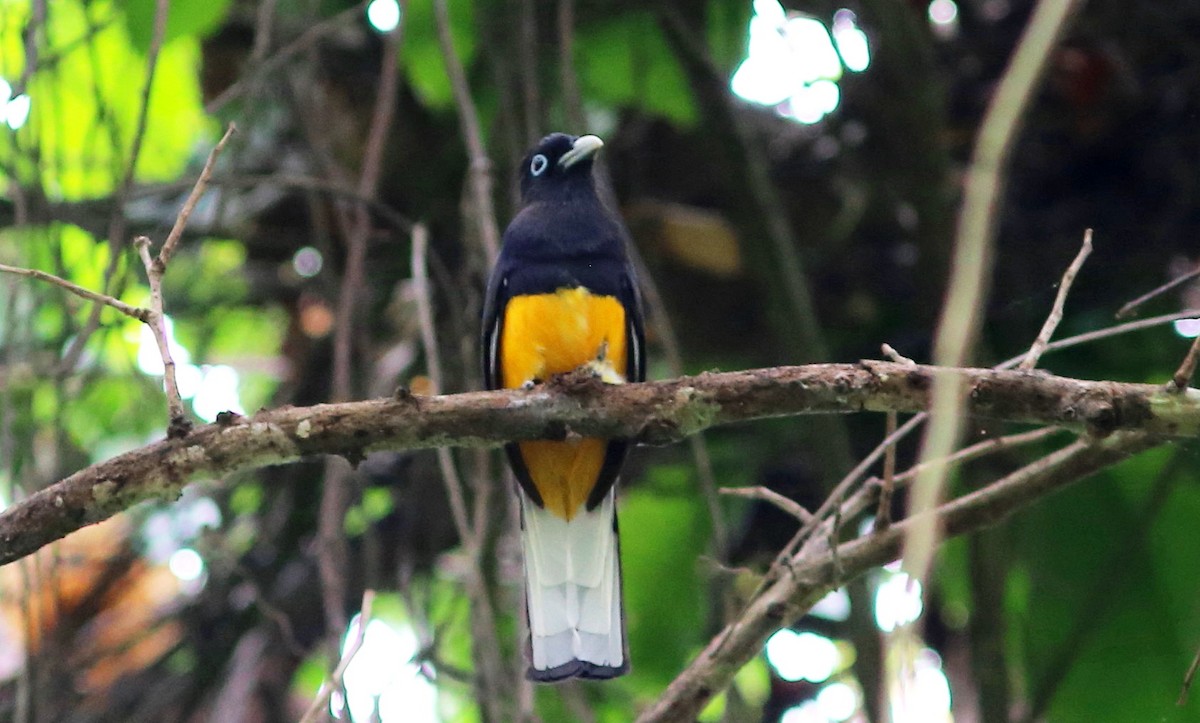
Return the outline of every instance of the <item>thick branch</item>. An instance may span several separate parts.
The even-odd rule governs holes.
[[[395,398],[277,409],[245,418],[230,414],[179,439],[163,440],[84,469],[0,512],[0,565],[15,560],[85,525],[100,521],[147,498],[176,498],[184,484],[196,478],[215,478],[267,465],[287,463],[308,455],[337,454],[356,460],[369,452],[456,446],[495,446],[513,439],[563,439],[570,435],[628,438],[647,444],[668,444],[715,425],[789,415],[867,411],[915,412],[925,408],[936,368],[886,362],[865,362],[857,364],[825,364],[705,374],[668,381],[609,386],[575,373],[529,391],[478,392],[419,398],[404,392]],[[1067,426],[1104,436],[1118,430],[1135,430],[1162,437],[1200,436],[1200,390],[1171,394],[1158,385],[1081,381],[1035,372],[964,369],[943,371],[961,376],[969,390],[968,410],[972,415],[1018,422]]]

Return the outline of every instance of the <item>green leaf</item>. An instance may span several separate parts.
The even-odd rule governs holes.
[[[104,0],[84,4],[76,0],[58,0],[48,18],[44,36],[50,40],[40,52],[58,62],[42,66],[30,79],[27,90],[32,102],[29,120],[16,134],[20,142],[0,144],[0,166],[12,167],[18,180],[44,188],[50,198],[72,200],[110,194],[124,174],[137,129],[147,68],[145,54],[133,46],[122,12]],[[205,117],[200,106],[198,39],[183,34],[162,47],[156,68],[141,151],[136,170],[139,181],[176,180],[190,159],[202,134],[212,132],[212,122]],[[0,26],[0,54],[7,56],[21,44],[21,28],[6,19]],[[23,150],[37,146],[42,159],[55,159],[35,169],[34,159]]]
[[[372,522],[376,522],[390,513],[394,508],[394,499],[390,488],[384,487],[369,487],[363,491],[362,505],[363,511],[367,519]]]
[[[453,106],[453,92],[439,42],[432,0],[411,0],[405,7],[403,65],[408,81],[424,104],[432,108],[449,108]],[[473,16],[473,3],[469,0],[449,0],[448,5],[451,35],[455,51],[464,67],[469,68],[476,53],[476,35]]]
[[[729,2],[725,0],[709,0],[707,7],[706,20],[707,39],[710,52],[715,63],[730,73],[745,56],[747,50],[749,21],[752,14],[752,2]]]
[[[646,483],[627,492],[619,511],[626,614],[629,627],[632,670],[631,685],[650,694],[674,678],[691,652],[702,642],[709,602],[705,594],[697,566],[707,546],[709,525],[707,513],[686,467],[677,465],[650,468]]]
[[[610,20],[579,29],[576,46],[578,70],[586,98],[617,106],[635,107],[683,126],[692,126],[698,118],[695,103],[686,76],[658,27],[652,10],[639,10],[612,16]]]
[[[206,37],[219,26],[228,14],[230,0],[170,0],[164,42],[169,42],[182,36]],[[157,0],[123,0],[118,4],[123,7],[131,43],[140,53],[147,53],[151,42],[155,21]]]
[[[315,697],[326,678],[327,672],[327,662],[323,653],[308,656],[300,663],[292,677],[292,688],[302,700],[309,700]]]
[[[230,509],[237,515],[248,515],[257,512],[261,507],[264,497],[262,485],[256,482],[247,481],[237,485],[232,492],[229,503]]]
[[[1196,645],[1195,579],[1200,575],[1200,563],[1194,554],[1177,552],[1180,540],[1194,538],[1196,514],[1200,513],[1200,497],[1191,488],[1189,465],[1181,465],[1171,497],[1155,502],[1148,492],[1157,484],[1168,451],[1158,450],[1141,456],[1045,501],[1018,521],[1023,564],[1009,580],[1008,608],[1015,638],[1009,647],[1031,693],[1043,688],[1051,693],[1047,720],[1125,721],[1130,720],[1181,721],[1195,719],[1195,713],[1174,706],[1181,680]]]
[[[752,659],[738,671],[734,679],[734,684],[745,703],[756,708],[766,703],[771,691],[771,674],[765,657],[759,656]]]
[[[72,441],[81,448],[95,454],[103,454],[103,443],[118,438],[124,439],[148,436],[165,418],[165,404],[162,394],[147,393],[146,380],[130,375],[108,375],[96,379],[83,388],[80,393],[62,402],[63,423]]]

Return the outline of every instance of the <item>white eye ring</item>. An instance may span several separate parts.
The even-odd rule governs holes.
[[[549,164],[548,160],[544,154],[535,154],[531,160],[530,171],[533,176],[539,176],[548,168]]]

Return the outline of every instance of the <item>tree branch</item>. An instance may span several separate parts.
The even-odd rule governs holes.
[[[462,135],[469,156],[468,179],[471,202],[471,211],[469,215],[476,225],[479,238],[487,257],[489,266],[493,264],[499,252],[501,237],[496,224],[492,193],[492,163],[486,152],[477,111],[462,63],[454,48],[448,9],[446,0],[434,0],[434,10],[439,43],[457,107]]]
[[[1031,346],[1025,358],[1017,367],[1023,370],[1031,370],[1037,367],[1037,362],[1045,351],[1055,331],[1062,320],[1066,299],[1075,278],[1093,249],[1092,238],[1093,233],[1091,228],[1085,230],[1084,238],[1081,248],[1061,279],[1058,291],[1050,313],[1037,337]]]
[[[1006,169],[1027,107],[1057,45],[1081,0],[1051,1],[1038,0],[985,114],[964,180],[962,206],[956,227],[949,283],[933,343],[933,362],[941,366],[955,367],[972,362],[967,356],[979,334],[984,306],[989,296],[992,257]],[[919,459],[925,463],[948,456],[961,438],[962,389],[952,375],[936,378],[930,424],[922,441]],[[904,569],[920,582],[926,580],[939,533],[935,528],[916,525],[905,546]],[[931,463],[915,482],[909,500],[910,512],[921,519],[941,501],[946,483],[946,469]]]
[[[781,575],[748,607],[741,617],[727,626],[671,684],[655,704],[638,718],[639,723],[694,720],[711,697],[726,687],[743,664],[761,651],[767,636],[800,616],[829,591],[868,570],[897,558],[907,529],[924,521],[910,518],[876,534],[869,534],[838,546],[836,558],[822,536],[812,538],[806,548],[791,559],[790,573]],[[933,513],[947,537],[994,525],[1049,493],[1157,444],[1148,435],[1121,432],[1102,440],[1082,439],[982,489],[939,506]]]
[[[1119,430],[1135,430],[1159,437],[1200,437],[1200,391],[1170,394],[1159,385],[1082,381],[1038,373],[973,369],[943,370],[884,362],[864,362],[857,364],[825,364],[704,374],[667,381],[609,386],[581,373],[566,375],[534,389],[420,397],[405,393],[394,398],[276,409],[245,418],[230,413],[180,439],[163,440],[90,466],[0,512],[0,564],[14,561],[79,528],[105,519],[147,498],[174,499],[190,479],[215,478],[259,467],[290,462],[314,454],[337,454],[358,462],[366,453],[447,446],[493,447],[513,439],[564,439],[570,435],[628,439],[647,444],[668,444],[715,425],[772,417],[816,413],[871,411],[915,412],[927,406],[934,373],[959,375],[968,389],[968,414],[995,419],[1070,427],[1102,437]]]
[[[112,307],[121,313],[142,322],[147,322],[150,313],[148,309],[132,306],[106,294],[95,292],[75,284],[65,279],[43,271],[0,264],[0,272],[28,277],[56,285],[82,298]]]

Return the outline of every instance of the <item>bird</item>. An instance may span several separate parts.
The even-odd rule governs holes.
[[[503,234],[501,249],[487,286],[481,332],[484,380],[489,389],[529,388],[554,376],[585,368],[606,384],[645,380],[643,311],[636,276],[625,245],[628,232],[619,216],[598,195],[592,164],[604,141],[594,135],[551,133],[530,150],[519,167],[521,206]],[[518,484],[529,640],[527,678],[537,682],[554,682],[572,678],[611,679],[630,671],[623,607],[616,505],[616,483],[631,442],[619,439],[578,438],[561,441],[525,441],[506,444],[505,452]]]

